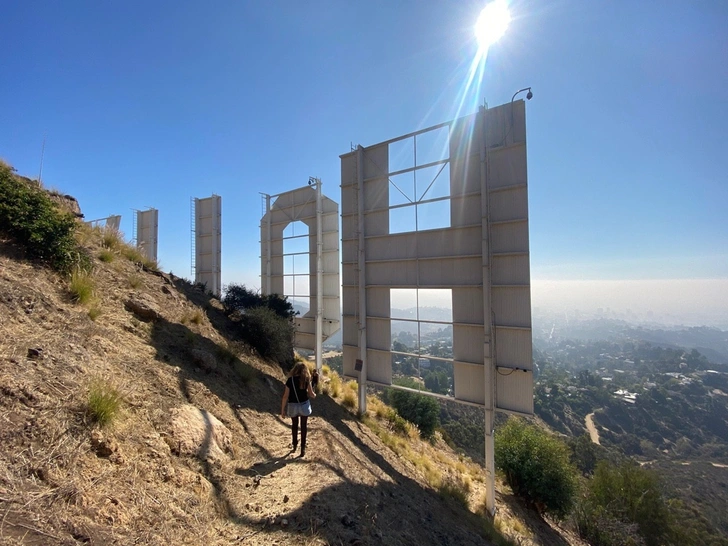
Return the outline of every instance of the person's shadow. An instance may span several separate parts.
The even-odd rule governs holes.
[[[275,457],[255,463],[249,467],[236,469],[235,472],[238,475],[256,478],[266,477],[292,463],[305,462],[305,459],[294,456],[294,451],[290,448],[285,455]]]

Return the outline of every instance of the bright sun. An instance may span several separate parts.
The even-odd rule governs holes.
[[[505,32],[511,20],[506,0],[493,0],[491,3],[487,4],[481,12],[475,26],[475,33],[481,49],[487,50],[490,46],[501,38]]]

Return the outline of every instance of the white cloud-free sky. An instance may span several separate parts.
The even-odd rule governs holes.
[[[511,26],[491,49],[479,85],[463,90],[477,45],[472,29],[484,1],[333,2],[102,2],[29,0],[5,4],[0,22],[4,42],[0,52],[0,156],[28,176],[38,176],[41,145],[46,137],[43,182],[77,198],[88,219],[122,213],[122,229],[131,236],[132,210],[153,206],[160,210],[159,256],[163,267],[183,276],[190,274],[190,198],[220,194],[223,199],[223,281],[259,286],[259,223],[262,211],[259,192],[280,193],[305,184],[310,175],[322,178],[324,193],[339,202],[340,156],[354,144],[369,145],[476,110],[485,99],[491,106],[509,101],[516,90],[531,85],[535,96],[527,105],[531,254],[534,306],[583,294],[584,281],[598,281],[597,298],[623,300],[618,281],[638,281],[635,296],[658,289],[653,280],[693,280],[678,290],[660,290],[662,300],[678,310],[687,290],[700,302],[707,287],[723,286],[728,276],[728,139],[728,3],[661,0],[598,2],[575,0],[511,0]]]

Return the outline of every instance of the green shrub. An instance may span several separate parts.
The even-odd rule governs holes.
[[[408,436],[409,430],[410,425],[408,421],[400,416],[395,410],[391,409],[385,412],[385,417],[394,432],[403,436]]]
[[[644,546],[644,540],[639,534],[639,529],[636,524],[632,524],[619,520],[609,513],[607,509],[595,504],[590,499],[585,499],[574,508],[574,519],[578,533],[593,546]]]
[[[516,494],[528,501],[542,505],[543,510],[559,518],[565,517],[572,508],[577,488],[577,471],[569,461],[569,450],[563,442],[540,427],[529,424],[520,418],[511,417],[497,433],[495,439],[495,460],[497,467],[504,472],[506,481]]]
[[[277,294],[263,295],[249,289],[242,285],[232,283],[225,287],[225,294],[221,301],[227,315],[231,315],[236,312],[243,312],[250,309],[265,307],[273,311],[280,317],[288,320],[297,314],[293,309],[292,304],[288,302],[287,297],[282,297]]]
[[[87,411],[92,420],[102,426],[106,426],[112,423],[118,416],[121,406],[122,398],[118,390],[105,381],[101,380],[96,380],[90,385],[87,402]]]
[[[588,485],[587,499],[576,513],[577,528],[582,536],[596,546],[610,546],[614,544],[640,544],[639,539],[647,546],[656,546],[667,542],[674,519],[662,491],[662,487],[658,476],[655,472],[630,461],[623,463],[618,466],[604,461],[598,463],[592,479]],[[623,535],[628,529],[631,542],[627,542]]]
[[[75,303],[84,304],[88,303],[92,300],[94,293],[94,284],[93,279],[90,273],[79,269],[76,269],[72,274],[69,283],[69,291],[72,299]]]
[[[395,389],[389,389],[387,395],[387,399],[401,417],[411,422],[417,426],[422,436],[429,439],[433,437],[435,430],[439,423],[440,404],[435,398],[411,392]]]
[[[272,359],[282,365],[289,365],[293,363],[294,359],[293,344],[294,328],[290,319],[283,318],[267,307],[247,309],[241,320],[241,332],[243,337],[250,345],[256,349],[261,356]]]
[[[80,265],[86,267],[88,258],[78,250],[74,237],[77,222],[72,214],[61,211],[43,189],[13,175],[11,168],[0,162],[0,230],[8,234],[25,248],[30,257],[40,259],[58,271],[68,273],[76,266]]]

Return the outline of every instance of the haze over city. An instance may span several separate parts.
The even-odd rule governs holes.
[[[329,2],[204,4],[200,3],[102,5],[84,1],[57,3],[30,1],[5,6],[2,25],[5,41],[0,57],[5,76],[0,83],[0,156],[24,175],[38,177],[43,146],[43,183],[77,198],[88,220],[122,213],[122,230],[131,237],[132,210],[152,206],[160,210],[159,258],[163,269],[190,276],[190,197],[223,196],[223,284],[237,282],[259,288],[259,223],[262,212],[259,192],[280,193],[305,184],[309,176],[321,177],[325,194],[339,202],[340,158],[354,143],[366,146],[475,111],[485,101],[491,106],[509,102],[514,92],[530,85],[535,96],[527,104],[530,237],[533,306],[538,309],[626,312],[674,323],[726,326],[728,303],[728,179],[728,158],[723,150],[728,119],[728,6],[720,2],[586,2],[518,0],[510,3],[512,19],[508,32],[490,50],[482,74],[468,87],[470,65],[478,49],[472,29],[483,2],[423,2],[347,4]]]

